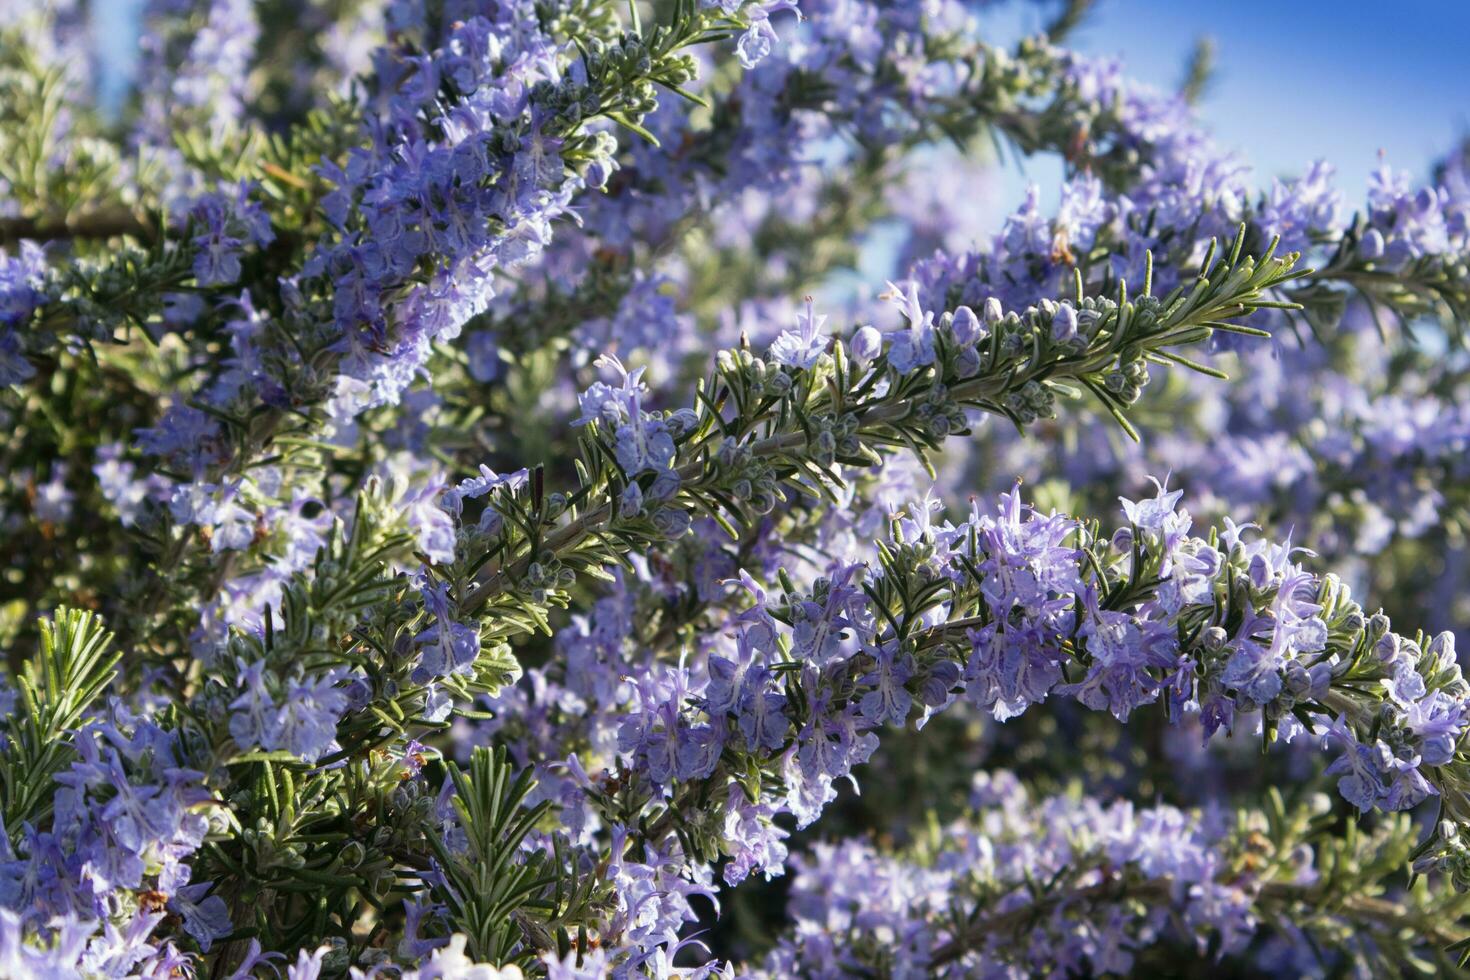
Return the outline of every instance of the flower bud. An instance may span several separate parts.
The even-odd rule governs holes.
[[[1384,663],[1391,663],[1398,658],[1399,646],[1397,635],[1390,632],[1385,632],[1374,645],[1373,653],[1378,660]]]
[[[623,492],[620,499],[619,514],[623,519],[631,519],[635,517],[641,512],[643,505],[643,494],[640,486],[635,483],[630,483]]]
[[[1364,259],[1374,260],[1382,257],[1386,247],[1384,237],[1377,228],[1370,228],[1359,243],[1359,253]]]
[[[1288,660],[1283,670],[1284,685],[1293,696],[1299,699],[1310,690],[1312,683],[1306,667],[1298,660]]]
[[[665,470],[656,474],[653,482],[648,491],[647,498],[658,501],[668,500],[676,494],[680,485],[679,475],[673,470]]]
[[[969,346],[975,343],[984,336],[985,331],[974,311],[968,306],[963,305],[954,310],[952,328],[956,343],[962,346]]]
[[[1061,304],[1051,322],[1052,339],[1057,342],[1067,342],[1076,336],[1078,324],[1075,309],[1067,304]]]
[[[1457,663],[1454,633],[1444,631],[1436,635],[1429,641],[1426,652],[1429,661],[1434,669],[1444,669]]]
[[[968,378],[977,375],[981,368],[981,356],[975,347],[971,346],[961,350],[954,360],[954,369],[957,376],[961,378]]]
[[[879,331],[871,325],[860,327],[852,339],[851,352],[855,359],[862,361],[870,361],[878,357],[882,349],[882,337]]]
[[[692,409],[683,408],[673,412],[668,416],[667,423],[676,438],[680,437],[698,427],[698,416]]]

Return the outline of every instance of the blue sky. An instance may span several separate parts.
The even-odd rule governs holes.
[[[1326,158],[1337,167],[1339,183],[1349,201],[1357,199],[1382,149],[1394,165],[1421,174],[1470,127],[1470,3],[1465,0],[1337,0],[1217,0],[1182,2],[1159,0],[1103,0],[1067,43],[1090,53],[1122,56],[1131,76],[1161,87],[1174,87],[1196,39],[1207,34],[1216,44],[1216,75],[1199,111],[1222,145],[1236,151],[1256,168],[1258,180],[1298,172],[1313,159]],[[1034,10],[1020,16],[1027,29],[1039,27],[1042,19]],[[1003,25],[1008,33],[1018,29],[1013,15]],[[1033,175],[1044,186],[1049,182],[1040,171]]]

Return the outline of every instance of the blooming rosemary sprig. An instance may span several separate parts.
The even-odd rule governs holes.
[[[1294,257],[1243,257],[1238,239],[1228,255],[1216,260],[1212,248],[1194,282],[1161,298],[1151,295],[1147,275],[1142,293],[1131,301],[1124,283],[1116,300],[1087,298],[1005,314],[989,303],[981,316],[963,307],[936,320],[913,295],[898,296],[908,325],[884,339],[872,326],[830,346],[819,321],[806,320],[797,353],[774,350],[768,361],[745,349],[724,352],[692,408],[666,414],[644,411],[647,388],[625,371],[618,388],[599,383],[583,395],[582,485],[569,496],[500,497],[489,504],[506,518],[475,563],[474,583],[461,597],[462,608],[474,612],[503,593],[519,590],[539,602],[562,584],[563,568],[574,572],[606,565],[640,543],[677,535],[697,513],[726,523],[751,519],[775,506],[784,483],[820,494],[839,481],[836,465],[869,466],[899,446],[921,454],[968,428],[967,408],[1006,416],[1020,427],[1054,412],[1056,396],[1075,397],[1077,385],[1091,392],[1126,429],[1125,412],[1148,377],[1143,364],[1154,359],[1209,371],[1175,350],[1201,342],[1215,330],[1252,332],[1229,321],[1269,302],[1264,292],[1303,273],[1293,271]]]
[[[617,728],[616,750],[601,776],[588,776],[577,759],[540,763],[562,783],[563,818],[572,828],[627,827],[610,841],[614,856],[646,848],[690,869],[723,860],[725,881],[735,885],[753,871],[779,875],[787,855],[780,813],[811,824],[835,796],[835,781],[856,775],[888,729],[965,702],[1003,721],[1063,696],[1126,721],[1145,705],[1157,704],[1171,722],[1197,717],[1207,737],[1259,730],[1264,741],[1317,739],[1339,756],[1326,773],[1358,809],[1402,810],[1438,794],[1446,822],[1412,853],[1421,870],[1463,880],[1470,765],[1461,747],[1470,724],[1470,692],[1455,662],[1452,636],[1413,639],[1392,633],[1383,615],[1366,616],[1335,576],[1317,577],[1293,563],[1291,549],[1234,528],[1198,539],[1172,492],[1123,504],[1130,523],[1108,537],[1068,517],[1031,510],[1009,493],[992,517],[977,504],[963,524],[938,523],[928,497],[898,512],[870,567],[840,561],[803,589],[783,574],[781,591],[768,593],[747,575],[740,580],[752,603],[730,616],[724,630],[734,638],[694,665],[622,656],[602,619],[628,615],[614,601],[562,649],[561,669],[544,673],[538,703],[503,702],[503,710],[536,719],[537,733],[523,745],[532,760],[548,744],[596,754],[606,728]],[[1397,930],[1404,921],[1370,902],[1361,911]],[[1402,822],[1395,831],[1405,842],[1390,866],[1401,870],[1414,828]],[[639,679],[631,695],[619,683],[630,668]],[[1232,926],[1212,920],[1228,946]]]
[[[1328,968],[1345,961],[1344,949],[1391,967],[1416,957],[1453,969],[1453,959],[1440,951],[1457,936],[1446,924],[1464,921],[1467,897],[1443,887],[1384,890],[1383,880],[1403,868],[1415,831],[1406,816],[1343,840],[1322,831],[1330,810],[1321,796],[1289,808],[1273,788],[1267,805],[1216,818],[1164,806],[1141,808],[1077,794],[1040,797],[1006,771],[976,778],[969,814],[923,836],[917,844],[892,855],[867,840],[818,845],[798,858],[789,906],[798,922],[763,964],[769,976],[882,969],[959,977],[1004,969],[1142,971],[1159,957],[1199,955],[1217,960],[1227,956],[1265,968]],[[1289,934],[1262,941],[1282,921],[1292,923]]]
[[[576,46],[546,33],[533,11],[507,12],[499,28],[517,36],[519,47],[496,44],[470,65],[460,65],[459,46],[480,44],[493,28],[484,18],[444,25],[440,46],[418,67],[429,81],[456,64],[468,73],[453,81],[455,101],[448,107],[417,86],[391,92],[386,110],[394,125],[372,117],[362,120],[357,145],[317,161],[330,191],[314,175],[305,194],[293,186],[271,189],[280,211],[272,216],[293,229],[287,264],[276,254],[262,270],[246,245],[268,246],[275,230],[247,184],[200,197],[185,230],[192,247],[170,251],[111,289],[84,296],[86,309],[140,293],[155,306],[187,269],[186,254],[201,285],[231,287],[249,272],[266,277],[229,308],[223,329],[198,336],[200,386],[177,397],[137,439],[159,477],[139,501],[140,517],[158,543],[151,598],[161,597],[179,577],[208,603],[224,579],[217,562],[199,548],[208,542],[215,553],[240,551],[240,537],[205,541],[190,527],[206,514],[243,513],[257,495],[259,473],[314,473],[331,460],[330,433],[372,406],[395,402],[422,371],[434,341],[448,340],[493,293],[494,271],[516,267],[538,252],[572,200],[616,145],[602,120],[640,131],[639,119],[656,105],[656,86],[680,86],[695,71],[687,49],[726,40],[746,24],[738,12],[681,3],[670,20],[604,43],[595,34],[607,24],[570,17],[556,25],[595,31]],[[271,154],[299,159],[314,146],[331,148],[342,134],[331,135]],[[155,610],[144,604],[130,626],[154,628]],[[550,69],[571,58],[574,52],[579,82]],[[211,496],[225,508],[181,503]],[[308,231],[322,236],[314,247],[305,242]],[[542,63],[529,76],[515,67]],[[519,33],[509,30],[516,18],[526,19]]]

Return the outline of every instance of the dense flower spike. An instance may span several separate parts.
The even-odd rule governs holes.
[[[1201,815],[1162,805],[1139,810],[1126,801],[1109,804],[1087,796],[1032,797],[1012,773],[1003,771],[977,778],[971,797],[972,812],[901,857],[886,855],[864,840],[818,845],[799,862],[789,903],[794,925],[765,962],[760,976],[860,975],[866,972],[963,977],[1037,973],[1143,972],[1174,948],[1220,957],[1244,954],[1261,969],[1309,973],[1348,962],[1354,952],[1386,945],[1402,956],[1433,939],[1435,917],[1460,903],[1452,893],[1398,899],[1350,893],[1332,910],[1312,908],[1326,866],[1375,859],[1372,848],[1405,851],[1406,821],[1396,822],[1351,850],[1310,843],[1303,832],[1314,813],[1252,812]],[[1260,940],[1283,921],[1292,923],[1283,933]],[[1405,926],[1424,931],[1404,939]]]
[[[0,22],[0,604],[0,972],[7,976],[368,978],[994,976],[1216,970],[1324,975],[1456,969],[1470,947],[1470,694],[1455,653],[1466,641],[1470,154],[1461,146],[1421,181],[1382,164],[1355,214],[1325,161],[1266,183],[1215,145],[1191,105],[1207,75],[1201,54],[1178,94],[1140,86],[1117,64],[1064,46],[1088,3],[1046,4],[1043,35],[997,39],[990,3],[857,0],[158,0],[139,11],[141,62],[124,97],[92,57],[96,4],[0,3]],[[1003,155],[1060,157],[1062,179],[991,222],[994,146]]]
[[[205,123],[216,137],[239,125],[246,111],[251,63],[260,31],[255,5],[249,0],[205,0],[200,3],[153,0],[144,13],[148,28],[143,34],[141,47],[145,63],[139,67],[139,77],[145,80],[139,124],[138,139],[163,151],[172,150],[170,114],[183,114]]]
[[[1003,496],[993,516],[977,508],[962,525],[930,523],[928,501],[913,505],[873,561],[882,574],[842,565],[807,592],[788,590],[774,610],[766,600],[730,618],[734,652],[711,652],[703,668],[641,666],[615,644],[593,662],[577,656],[562,678],[546,677],[536,700],[542,729],[525,750],[530,758],[568,743],[583,743],[617,767],[619,786],[646,785],[653,831],[703,839],[711,854],[729,854],[725,880],[736,883],[752,870],[779,872],[787,852],[774,817],[783,810],[810,824],[834,796],[833,784],[870,759],[881,730],[965,700],[1005,721],[1056,694],[1124,719],[1150,703],[1176,721],[1198,716],[1206,736],[1230,732],[1319,741],[1338,758],[1326,772],[1356,808],[1406,809],[1435,792],[1456,824],[1470,805],[1457,747],[1470,723],[1470,696],[1446,633],[1421,646],[1388,631],[1382,616],[1365,617],[1338,580],[1317,578],[1292,564],[1290,548],[1246,538],[1234,527],[1211,539],[1191,538],[1189,517],[1176,509],[1179,494],[1160,491],[1155,498],[1123,504],[1130,523],[1110,537],[1091,537],[1077,522],[1025,508],[1017,492]],[[584,785],[574,796],[580,827],[595,826],[617,803]],[[655,672],[628,701],[619,681],[641,669]],[[810,623],[828,623],[834,646],[812,643]],[[594,734],[600,726],[620,726],[616,740]],[[600,702],[606,718],[589,718],[587,708]],[[905,615],[925,621],[940,620],[909,630]]]

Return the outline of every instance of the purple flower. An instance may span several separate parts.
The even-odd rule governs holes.
[[[691,769],[700,769],[709,762],[711,753],[717,758],[718,748],[713,745],[714,734],[686,734],[687,725],[682,716],[682,710],[690,689],[687,668],[672,667],[638,678],[636,685],[636,701],[622,719],[617,735],[618,750],[632,757],[655,785],[666,786],[687,766]]]
[[[339,676],[330,672],[322,676],[291,681],[288,686],[285,701],[278,711],[274,741],[281,747],[307,762],[314,762],[336,746],[336,729],[347,707],[347,693],[338,686]]]
[[[1051,336],[1053,341],[1060,343],[1071,342],[1077,335],[1078,322],[1075,309],[1069,303],[1062,303],[1057,308],[1052,318],[1051,325]]]
[[[798,755],[803,773],[810,780],[839,778],[848,774],[853,767],[866,761],[877,746],[877,738],[870,733],[858,734],[856,709],[852,706],[834,711],[829,690],[824,688],[814,696],[809,720],[798,735]]]
[[[796,0],[759,0],[749,5],[744,13],[749,26],[737,41],[736,48],[742,67],[751,70],[770,54],[772,46],[780,39],[770,22],[770,15],[785,10],[792,10],[800,18]]]
[[[1276,651],[1274,643],[1261,644],[1249,635],[1252,629],[1270,625],[1270,620],[1253,620],[1242,626],[1241,635],[1234,644],[1234,649],[1221,675],[1221,682],[1236,691],[1246,704],[1264,705],[1273,701],[1281,691],[1283,659]]]
[[[863,566],[854,564],[838,567],[828,581],[823,601],[818,601],[815,592],[812,598],[793,603],[792,620],[793,654],[818,666],[822,666],[839,654],[849,629],[857,624],[857,611],[864,602],[859,576],[865,572]]]
[[[529,477],[529,471],[524,468],[505,474],[498,474],[486,465],[480,464],[478,476],[465,479],[444,493],[442,502],[446,509],[458,516],[464,499],[479,499],[494,490],[504,487],[513,490],[523,487]]]
[[[724,743],[725,728],[724,724],[693,726],[681,724],[678,731],[676,754],[677,760],[675,775],[682,780],[696,780],[708,778],[717,766]]]
[[[742,631],[737,637],[735,659],[713,654],[709,659],[707,668],[709,676],[704,693],[705,710],[713,717],[727,714],[734,711],[745,688],[747,674],[755,666],[757,650],[752,644],[749,631]]]
[[[564,166],[560,153],[564,140],[548,137],[543,130],[547,113],[533,110],[530,124],[522,138],[520,151],[515,158],[515,171],[518,178],[532,188],[557,186],[561,182]]]
[[[759,667],[747,673],[738,705],[737,723],[748,744],[754,749],[773,751],[781,749],[786,743],[790,722],[786,712],[788,701],[786,696],[774,690],[776,678],[767,668]]]
[[[630,420],[616,429],[614,449],[618,462],[625,474],[631,477],[649,471],[660,473],[670,471],[676,454],[673,435],[664,420],[641,411],[635,398]]]
[[[202,195],[195,201],[191,214],[194,223],[199,232],[192,241],[197,251],[193,267],[196,278],[201,286],[221,286],[236,283],[241,273],[240,253],[246,242],[262,247],[275,239],[267,217],[260,205],[249,200],[251,185],[243,183],[231,189],[221,189],[218,193]]]
[[[918,295],[916,283],[910,282],[906,291],[890,282],[887,294],[898,307],[907,321],[907,327],[890,334],[889,361],[899,374],[908,374],[934,362],[934,314],[923,309]]]
[[[47,270],[45,254],[42,247],[30,241],[22,241],[15,256],[0,248],[0,327],[14,327],[24,324],[46,299],[43,289]],[[5,363],[6,341],[0,340],[0,383],[13,384],[19,381],[4,381],[6,374]],[[19,352],[18,335],[8,330],[0,332],[0,338],[8,338],[15,352]]]
[[[751,803],[738,786],[732,785],[726,803],[722,842],[732,855],[723,870],[723,878],[728,885],[737,885],[755,871],[760,871],[769,880],[784,873],[784,863],[788,853],[784,840],[789,834],[774,823],[775,808],[769,804]]]
[[[279,702],[270,692],[265,663],[257,662],[240,668],[238,684],[244,690],[231,704],[230,732],[239,747],[246,749],[257,746],[268,751],[285,750],[311,764],[336,746],[337,726],[348,707],[348,692],[338,685],[342,675],[334,670],[317,677],[303,677],[285,682]]]
[[[906,653],[900,654],[899,641],[893,640],[879,645],[865,647],[865,652],[876,660],[876,668],[859,679],[861,683],[874,687],[861,698],[859,709],[861,716],[875,725],[887,723],[901,725],[906,721],[913,699],[903,685],[913,676],[912,658]]]
[[[480,631],[477,626],[444,618],[436,618],[434,623],[415,637],[415,642],[421,647],[420,660],[413,673],[415,683],[424,683],[431,678],[448,676],[452,674],[472,675],[481,648]]]
[[[324,958],[332,948],[328,946],[323,946],[310,953],[305,948],[299,951],[296,962],[287,966],[286,973],[286,980],[318,980],[322,970]]]
[[[1339,744],[1343,753],[1326,769],[1326,776],[1338,775],[1337,787],[1342,796],[1360,810],[1366,811],[1377,807],[1385,796],[1382,768],[1386,753],[1382,751],[1381,743],[1371,746],[1360,743],[1350,730],[1339,721],[1328,728],[1328,737]]]
[[[444,491],[444,476],[436,473],[430,480],[416,487],[398,502],[409,529],[413,532],[418,549],[433,562],[440,564],[451,564],[456,558],[457,534],[454,517],[441,505],[447,495],[456,491]],[[453,499],[457,505],[459,497]]]
[[[1334,168],[1323,159],[1314,162],[1303,176],[1290,181],[1274,180],[1270,191],[1258,210],[1256,220],[1266,238],[1280,236],[1279,248],[1283,252],[1307,252],[1316,237],[1326,235],[1336,226],[1341,197],[1332,185]]]
[[[169,909],[182,917],[185,931],[197,941],[202,951],[208,952],[214,941],[229,935],[234,929],[226,904],[220,896],[207,894],[213,886],[209,883],[200,883],[182,887],[168,901]]]
[[[1093,608],[1082,628],[1093,661],[1083,681],[1058,687],[1057,692],[1072,695],[1090,708],[1109,711],[1121,721],[1126,721],[1133,709],[1156,698],[1159,687],[1148,668],[1167,667],[1173,663],[1177,642],[1174,631],[1165,624],[1138,619],[1128,614]]]
[[[1380,741],[1380,756],[1382,771],[1388,787],[1380,804],[1382,808],[1390,811],[1407,810],[1415,807],[1430,795],[1436,795],[1437,791],[1428,781],[1420,770],[1421,760],[1419,756],[1411,754],[1406,756],[1392,755]]]
[[[967,631],[972,650],[964,676],[967,695],[977,706],[990,709],[997,721],[1004,721],[1019,714],[1031,705],[1043,701],[1062,678],[1061,665],[1055,651],[1060,638],[1051,636],[1034,627],[1001,632],[997,624],[989,624],[979,629]]]
[[[1467,726],[1467,703],[1462,700],[1457,700],[1442,690],[1436,690],[1410,705],[1405,713],[1404,724],[1418,739],[1419,753],[1425,765],[1440,766],[1449,763],[1454,757],[1457,745]]]
[[[1046,613],[1054,596],[1081,593],[1080,552],[1063,544],[1077,529],[1076,522],[1060,515],[1043,515],[1024,505],[1018,487],[1007,494],[1002,494],[995,518],[981,514],[976,503],[967,527],[975,529],[984,552],[978,568],[983,575],[982,590],[995,614],[1004,618],[1015,605],[1033,613]],[[954,536],[964,538],[963,528]]]
[[[804,312],[798,316],[798,327],[796,331],[783,331],[771,345],[769,355],[776,363],[808,371],[817,364],[826,351],[828,339],[823,332],[823,326],[827,318],[814,313],[812,302],[809,298]]]

